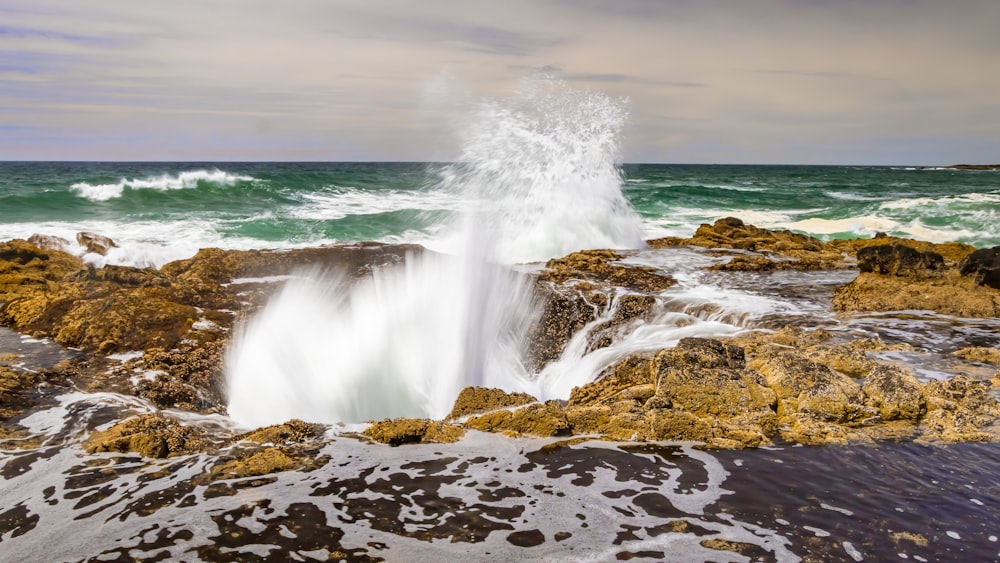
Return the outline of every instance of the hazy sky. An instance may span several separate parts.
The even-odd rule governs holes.
[[[1000,0],[509,0],[499,1],[379,0],[130,0],[0,0],[0,159],[179,160],[446,160],[458,155],[453,130],[478,100],[508,96],[521,78],[543,68],[574,85],[628,99],[629,121],[621,139],[626,162],[934,164],[1000,162]]]

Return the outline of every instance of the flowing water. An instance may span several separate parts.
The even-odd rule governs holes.
[[[127,454],[84,454],[81,444],[90,431],[156,408],[132,396],[40,388],[43,404],[19,421],[29,436],[0,443],[0,560],[323,560],[336,551],[353,560],[417,561],[443,557],[479,560],[855,561],[860,560],[979,561],[1000,559],[1000,448],[995,444],[807,448],[785,447],[736,452],[704,452],[692,444],[628,444],[508,438],[471,432],[457,444],[392,447],[362,443],[349,435],[365,420],[387,416],[443,417],[461,387],[482,385],[559,399],[629,353],[667,348],[686,336],[718,337],[791,324],[827,329],[842,339],[873,336],[914,345],[915,351],[882,358],[901,363],[925,381],[954,370],[953,350],[966,346],[1000,346],[1000,321],[953,318],[916,311],[879,315],[836,316],[829,312],[832,289],[850,280],[853,272],[706,272],[722,258],[694,249],[644,250],[643,238],[691,234],[699,223],[731,215],[767,228],[787,228],[825,238],[889,233],[937,241],[960,240],[983,246],[1000,245],[1000,184],[997,173],[898,167],[616,165],[625,110],[621,101],[555,84],[528,84],[508,100],[483,102],[461,133],[465,151],[452,163],[0,163],[0,240],[42,233],[67,238],[66,248],[93,264],[159,265],[190,256],[200,247],[285,248],[370,240],[421,243],[437,252],[410,255],[403,264],[350,284],[339,271],[302,271],[286,280],[267,306],[241,326],[229,352],[230,416],[168,412],[185,424],[234,431],[295,417],[330,424],[312,468],[250,478],[202,480],[220,458],[196,454],[152,462]],[[587,350],[587,332],[615,314],[616,299],[570,341],[560,358],[535,374],[522,365],[523,337],[537,313],[528,275],[541,261],[583,248],[620,248],[627,264],[651,266],[679,281],[657,296],[652,318],[625,326],[606,349]],[[0,355],[16,353],[15,368],[40,370],[76,352],[0,330]],[[79,230],[108,234],[120,244],[105,256],[89,254],[73,240]]]

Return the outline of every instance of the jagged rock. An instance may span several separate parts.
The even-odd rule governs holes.
[[[753,412],[773,412],[776,399],[775,393],[768,388],[761,374],[746,369],[743,348],[715,340],[696,338],[685,338],[680,341],[676,348],[664,350],[655,357],[652,368],[656,381],[657,395],[668,399],[672,406],[700,416],[724,419]]]
[[[574,334],[595,319],[598,311],[607,305],[607,296],[599,292],[591,292],[585,293],[575,288],[557,288],[547,284],[539,284],[536,289],[543,299],[541,313],[538,319],[532,327],[526,340],[528,344],[525,354],[525,362],[530,370],[539,371],[547,364],[560,356],[566,344]]]
[[[642,266],[612,264],[613,261],[620,260],[623,256],[611,250],[587,250],[573,253],[564,257],[550,260],[546,263],[546,269],[539,274],[539,280],[560,284],[570,280],[581,280],[596,281],[636,291],[647,292],[660,292],[672,286],[676,283],[670,276],[658,273],[654,268]]]
[[[922,416],[926,410],[926,403],[920,382],[912,375],[898,368],[888,366],[878,365],[870,372],[864,382],[863,390],[874,407],[879,409],[882,420],[887,421],[904,419],[915,420]]]
[[[245,434],[235,437],[232,441],[246,441],[264,444],[270,443],[275,444],[282,444],[301,443],[322,436],[325,430],[324,425],[308,423],[294,419],[284,423],[260,428]]]
[[[719,250],[740,250],[738,254],[734,253],[730,261],[710,268],[722,271],[765,271],[785,269],[808,270],[845,268],[853,265],[848,257],[867,247],[900,244],[921,252],[930,251],[941,254],[947,262],[957,262],[973,251],[975,247],[962,243],[949,243],[939,244],[887,236],[879,236],[869,239],[837,239],[826,242],[804,235],[782,230],[769,230],[746,224],[740,219],[729,217],[717,220],[713,225],[702,224],[692,238],[670,237],[648,241],[652,249],[687,245]]]
[[[194,257],[169,263],[161,267],[161,272],[169,277],[184,281],[196,280],[208,284],[221,284],[228,283],[237,278],[263,277],[289,274],[296,270],[313,268],[326,269],[335,268],[356,276],[368,274],[372,269],[402,262],[408,254],[427,252],[422,246],[409,244],[391,245],[376,243],[362,243],[351,245],[342,245],[281,251],[269,250],[225,250],[214,248],[201,249]]]
[[[394,446],[417,443],[450,443],[459,440],[464,434],[463,427],[448,423],[423,419],[403,418],[397,418],[374,422],[362,433],[376,441]]]
[[[825,422],[842,424],[862,423],[878,413],[865,405],[861,387],[849,377],[835,372],[825,365],[816,363],[790,352],[783,354],[757,358],[750,363],[749,367],[763,374],[769,387],[778,395],[777,412],[780,418],[795,413],[801,413],[815,416]]]
[[[562,406],[552,400],[544,404],[536,403],[510,410],[498,410],[479,415],[471,416],[462,423],[464,427],[481,431],[496,432],[501,432],[514,435],[555,436],[562,436],[571,434],[571,428]]]
[[[93,433],[84,445],[88,453],[101,452],[135,452],[145,457],[160,458],[198,452],[206,450],[211,444],[204,432],[192,426],[183,426],[175,420],[159,414],[146,414],[120,422],[106,431]]]
[[[171,350],[151,349],[133,366],[146,372],[161,373],[152,379],[142,379],[135,387],[135,394],[151,401],[161,408],[178,408],[202,412],[221,412],[224,401],[224,384],[223,367],[225,344],[220,341],[186,342]]]
[[[940,254],[929,251],[922,252],[901,244],[891,244],[865,247],[857,251],[858,267],[861,272],[896,276],[931,277],[945,268],[944,259]]]
[[[451,411],[446,419],[451,420],[474,414],[486,412],[508,407],[519,406],[536,402],[536,398],[525,393],[508,393],[499,389],[476,387],[467,387],[461,391],[454,403]]]
[[[88,253],[95,253],[104,256],[113,248],[118,247],[117,243],[108,237],[91,232],[80,232],[76,234],[76,239],[79,245],[85,248]]]
[[[1000,415],[1000,404],[989,395],[990,386],[988,382],[974,380],[964,375],[959,375],[947,380],[929,382],[923,389],[928,411],[926,416],[922,422],[926,430],[923,437],[927,439],[948,442],[996,440],[996,435],[983,429],[995,424]]]
[[[973,279],[961,276],[957,270],[949,270],[942,273],[941,277],[932,279],[920,279],[909,277],[885,276],[872,273],[862,273],[854,280],[834,291],[833,306],[836,311],[877,311],[930,310],[945,314],[966,317],[991,317],[1000,316],[1000,290],[977,285]]]
[[[1000,289],[1000,246],[981,249],[975,251],[967,256],[961,263],[959,267],[961,275],[972,277],[977,284],[993,288],[994,289]]]

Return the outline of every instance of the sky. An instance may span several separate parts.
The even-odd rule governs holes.
[[[475,0],[181,0],[0,0],[0,160],[305,160],[342,161],[451,160],[459,153],[457,129],[478,102],[509,97],[521,79],[543,72],[576,88],[600,91],[627,104],[629,118],[620,138],[625,162],[712,163],[907,164],[995,163],[1000,155],[1000,0],[949,0]]]

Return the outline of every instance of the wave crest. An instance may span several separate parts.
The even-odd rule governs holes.
[[[165,174],[141,179],[123,179],[116,183],[104,184],[91,184],[83,181],[69,186],[80,196],[93,201],[105,201],[122,197],[126,188],[131,190],[152,189],[161,191],[196,188],[203,183],[219,186],[231,186],[241,181],[254,181],[254,177],[233,174],[217,169],[212,171],[206,170],[196,170],[182,172],[176,175]]]

